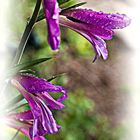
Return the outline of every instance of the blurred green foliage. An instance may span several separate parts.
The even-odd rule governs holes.
[[[56,115],[56,119],[58,122],[59,125],[60,123],[62,127],[60,131],[60,132],[54,135],[47,135],[47,139],[50,140],[60,140],[58,139],[65,140],[78,140],[76,139],[85,140],[119,140],[124,132],[123,127],[113,128],[111,126],[106,116],[100,114],[96,112],[95,107],[94,101],[85,96],[85,94],[81,89],[77,89],[74,93],[69,93],[69,98],[66,102],[65,100],[65,104],[66,108],[61,111],[58,111]]]
[[[57,0],[59,4],[59,5],[64,4],[69,1],[71,0]]]

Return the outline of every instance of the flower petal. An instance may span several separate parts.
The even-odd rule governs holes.
[[[59,102],[61,102],[67,98],[67,94],[65,89],[63,87],[52,84],[46,80],[45,79],[36,77],[33,75],[32,75],[23,74],[21,75],[16,76],[16,79],[28,92],[38,94],[38,93],[47,92],[61,92],[64,94],[59,98],[56,100]]]
[[[13,128],[18,130],[28,137],[28,139],[29,137],[30,139],[29,132],[30,125],[25,124],[21,122],[19,122],[13,119],[14,118],[9,118],[8,123],[7,125]],[[30,140],[47,140],[42,136],[37,136],[32,139]]]
[[[75,22],[71,17],[69,22],[69,24],[71,20],[71,22],[70,26],[73,26],[75,29],[84,31],[89,32],[90,32],[90,34],[99,36],[104,39],[109,40],[113,38],[111,37],[115,34],[114,33],[112,30],[106,29],[101,26],[97,26],[85,23],[83,23]],[[60,25],[61,23],[61,18],[60,20]]]
[[[52,49],[54,50],[58,49],[58,47],[60,43],[60,35],[59,20],[59,9],[58,5],[57,0],[43,0],[44,4],[43,3],[44,7],[44,10],[47,23],[48,27],[48,41]]]
[[[12,118],[8,117],[7,125],[10,127],[18,130],[28,137],[29,137],[29,129],[31,126],[32,125],[26,124],[25,124],[22,122],[20,122]]]
[[[106,44],[103,39],[99,38],[98,36],[92,35],[88,32],[78,32],[87,39],[93,46],[95,50],[96,54],[94,60],[93,58],[93,63],[96,59],[96,58],[101,56],[102,54],[102,56],[105,61],[108,57],[108,52],[106,48]]]
[[[58,128],[55,120],[53,117],[52,113],[49,108],[48,108],[46,104],[44,104],[44,103],[41,99],[37,97],[38,98],[38,102],[40,105],[42,113],[42,117],[41,122],[42,120],[42,125],[45,131],[46,129],[47,133],[52,134],[56,133],[57,131],[58,133],[59,128],[59,126]]]
[[[60,18],[60,21],[61,25],[69,28],[77,32],[86,38],[93,46],[95,50],[96,54],[94,60],[94,62],[96,58],[102,55],[104,60],[106,60],[108,56],[108,51],[107,53],[106,45],[104,41],[104,40],[97,36],[93,34],[91,34],[93,33],[89,31],[77,26],[76,23],[73,22],[69,20],[62,18]]]
[[[33,139],[35,140],[47,140],[42,136],[38,136]]]
[[[43,92],[40,94],[37,95],[44,100],[47,105],[49,105],[49,108],[54,109],[62,109],[64,106],[62,103],[55,100],[46,92]]]
[[[97,36],[93,36],[95,37],[92,37],[92,41],[94,41],[96,50],[97,50],[97,51],[99,55],[100,53],[105,61],[108,57],[108,52],[106,48],[106,44],[104,40]]]
[[[25,121],[29,120],[33,120],[33,115],[31,111],[32,110],[27,110],[29,111],[26,111],[18,113],[13,113],[8,116],[11,118],[17,119],[20,120],[24,120],[22,121],[27,120]]]
[[[66,10],[60,13],[61,14],[68,17],[71,17],[77,20],[82,23],[86,23],[97,26],[108,29],[120,29],[125,27],[129,25],[130,23],[130,19],[124,14],[112,14],[100,12],[98,12],[88,9],[82,9],[78,8],[80,9],[72,9]]]
[[[54,119],[52,114],[50,110],[47,106],[39,97],[35,96],[27,91],[22,87],[18,81],[14,80],[12,80],[12,83],[19,91],[25,98],[28,102],[32,112],[34,118],[33,127],[30,128],[29,132],[31,139],[32,139],[37,136],[42,136],[48,133],[52,134],[57,132],[59,129],[58,125],[56,123],[55,119]]]

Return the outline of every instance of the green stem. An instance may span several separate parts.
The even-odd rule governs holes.
[[[35,8],[32,16],[26,27],[21,39],[18,49],[16,55],[14,59],[14,64],[19,64],[23,54],[26,44],[30,35],[32,30],[37,18],[39,11],[41,3],[42,0],[37,0]]]
[[[20,130],[17,130],[17,131],[11,140],[15,140],[15,139],[19,133]]]

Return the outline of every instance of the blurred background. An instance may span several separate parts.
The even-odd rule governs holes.
[[[69,98],[64,103],[66,107],[62,110],[53,112],[58,124],[62,126],[61,130],[56,135],[46,135],[47,140],[78,140],[76,139],[85,140],[127,140],[131,125],[128,115],[130,110],[129,105],[130,97],[130,64],[132,52],[131,46],[127,41],[124,34],[125,30],[129,30],[129,27],[125,29],[116,32],[116,33],[112,40],[106,42],[109,53],[109,57],[106,62],[101,58],[97,59],[93,64],[92,61],[95,54],[92,45],[84,38],[75,32],[69,29],[61,27],[61,41],[60,50],[57,52],[52,51],[47,43],[47,26],[45,20],[43,20],[36,24],[30,37],[23,57],[21,62],[25,62],[39,58],[54,56],[56,57],[52,60],[41,64],[32,68],[33,73],[38,76],[48,79],[56,75],[61,75],[52,81],[52,83],[63,86],[67,89]],[[9,53],[8,57],[10,61],[15,54],[16,48],[19,43],[22,34],[27,22],[28,16],[29,18],[34,8],[35,0],[25,1],[27,0],[15,0],[10,3],[12,9],[10,13],[9,21],[8,21],[10,29],[8,33],[9,37],[8,44],[7,44]],[[124,0],[86,0],[88,3],[82,7],[90,8],[98,11],[126,13],[125,9],[129,8],[131,4],[130,1]],[[26,140],[27,138],[20,133],[14,140]],[[81,1],[71,1],[66,4],[70,5]],[[9,132],[13,135],[17,132],[10,128]]]

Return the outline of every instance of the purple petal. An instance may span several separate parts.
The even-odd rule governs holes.
[[[44,8],[45,16],[47,21],[48,29],[48,41],[52,49],[54,50],[58,49],[59,43],[60,45],[60,35],[59,20],[59,10],[60,12],[58,5],[57,0],[43,0],[44,4]]]
[[[90,24],[96,26],[97,26],[108,29],[120,29],[125,27],[129,25],[130,23],[130,19],[124,14],[110,14],[101,12],[97,12],[89,9],[69,9],[71,10],[66,10],[60,13],[63,15],[68,17],[72,17],[74,19],[82,23],[85,23]]]
[[[93,62],[97,59],[96,58],[101,56],[101,54],[103,58],[105,61],[108,57],[108,52],[106,48],[106,44],[103,39],[99,38],[99,37],[94,35],[94,36],[89,33],[90,32],[84,32],[86,33],[82,32],[78,32],[87,39],[93,46],[95,50],[96,54],[94,59]]]
[[[47,140],[42,136],[38,136],[33,139],[34,140]]]
[[[14,118],[18,120],[24,121],[24,120],[28,121],[26,120],[33,120],[33,115],[31,111],[32,110],[27,110],[29,111],[26,111],[18,113],[13,113],[9,115],[9,117]]]
[[[95,44],[95,47],[99,56],[100,56],[100,53],[105,61],[108,57],[108,52],[106,48],[106,44],[105,41],[97,36],[95,36],[92,38],[92,42],[93,40]]]
[[[32,75],[23,74],[21,75],[16,76],[16,79],[28,92],[38,94],[38,93],[47,92],[61,92],[64,94],[56,101],[61,102],[67,98],[67,94],[65,89],[63,87],[52,84],[46,80],[45,79],[36,77]]]
[[[70,20],[69,19],[69,24],[70,22],[71,21],[71,24],[68,26],[72,26],[76,29],[80,31],[86,32],[90,32],[90,34],[94,35],[92,36],[96,35],[99,36],[104,39],[109,40],[113,38],[111,37],[115,34],[114,33],[112,30],[106,29],[101,26],[97,26],[85,23],[73,22],[75,21]],[[61,21],[61,17],[60,20],[60,25],[62,22]]]
[[[44,100],[47,105],[49,105],[49,108],[54,109],[62,109],[64,106],[62,103],[55,100],[46,92],[42,92],[42,93],[38,95],[40,97]]]
[[[59,129],[58,129],[55,119],[53,117],[52,113],[48,107],[47,107],[45,103],[44,105],[44,102],[39,98],[38,97],[38,102],[40,105],[42,113],[42,120],[41,118],[43,129],[47,131],[47,133],[52,134],[56,133],[56,131],[57,133]]]
[[[32,95],[23,88],[20,84],[20,83],[17,82],[19,81],[13,80],[11,81],[12,83],[19,91],[25,98],[29,104],[30,107],[33,115],[34,119],[33,129],[32,136],[30,136],[32,140],[36,135],[37,137],[37,130],[38,132],[36,120],[38,120],[41,115],[41,111],[39,106],[35,101],[33,95]],[[31,135],[31,132],[30,133]]]
[[[8,117],[7,125],[10,127],[18,130],[28,137],[29,137],[29,128],[32,126],[26,123],[27,124],[25,124],[16,120],[12,118]]]
[[[28,137],[29,138],[30,138],[29,133],[29,128],[32,126],[22,123],[21,123],[11,118],[9,119],[8,120],[8,124],[7,125],[13,128],[18,130]],[[32,139],[30,140],[47,140],[42,136],[37,136]]]
[[[81,26],[77,26],[78,24],[66,19],[62,18],[60,18],[60,21],[61,25],[69,28],[77,32],[86,38],[93,46],[95,50],[96,54],[94,60],[98,57],[102,55],[104,60],[106,60],[108,56],[108,51],[107,53],[106,45],[104,41],[105,40],[103,40],[99,37],[93,34],[89,30],[85,30],[85,28],[83,29],[82,27],[84,26],[79,27]]]
[[[30,131],[30,135],[31,139],[32,139],[37,136],[41,136],[47,134],[45,133],[49,133],[51,134],[55,133],[59,130],[56,123],[55,119],[54,119],[52,114],[48,107],[47,106],[39,97],[35,96],[28,92],[22,87],[18,81],[14,80],[12,80],[12,83],[19,91],[25,98],[28,102],[32,112],[34,118],[33,127],[31,127],[29,133]]]

